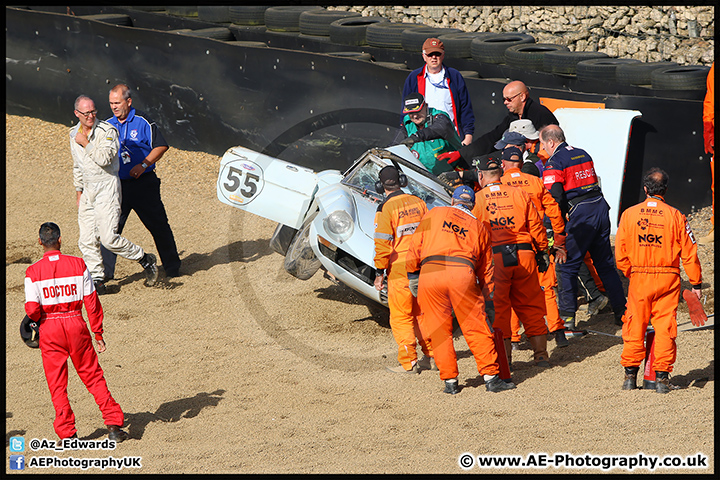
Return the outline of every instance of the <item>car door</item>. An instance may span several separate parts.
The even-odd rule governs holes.
[[[217,185],[217,197],[221,202],[296,229],[300,228],[317,189],[318,179],[317,175],[313,170],[256,152],[237,145],[227,150],[221,159]]]

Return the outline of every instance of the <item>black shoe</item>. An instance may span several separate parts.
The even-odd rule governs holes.
[[[179,268],[177,269],[169,269],[165,270],[166,276],[169,278],[179,277],[180,275]]]
[[[669,376],[669,372],[664,372],[656,371],[656,376],[655,389],[656,393],[661,393],[665,394],[670,392],[674,388],[670,383]]]
[[[569,346],[569,342],[565,334],[565,328],[558,330],[554,331],[554,336],[556,344],[556,346],[561,348]]]
[[[120,426],[114,425],[108,425],[109,434],[108,435],[108,439],[120,443],[128,438],[127,432],[123,431]]]
[[[618,326],[622,327],[623,325],[623,317],[625,313],[625,310],[622,311],[622,312],[614,314],[614,322],[616,326]]]
[[[625,367],[625,377],[624,382],[622,386],[622,390],[632,390],[637,389],[637,374],[639,370],[639,367]]]
[[[139,261],[140,264],[145,271],[146,277],[146,286],[152,286],[156,283],[158,276],[157,260],[154,254],[146,253]]]
[[[459,391],[459,384],[456,378],[452,380],[445,380],[445,387],[443,391],[443,393],[447,393],[453,395],[457,394]]]
[[[515,389],[516,387],[514,383],[510,382],[506,382],[500,379],[499,375],[495,375],[493,378],[485,382],[486,390],[492,392],[498,392],[506,390]]]
[[[98,295],[103,295],[107,293],[107,290],[105,285],[102,281],[96,280],[93,283]]]

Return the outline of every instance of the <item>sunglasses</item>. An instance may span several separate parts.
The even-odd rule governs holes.
[[[513,100],[516,97],[522,93],[524,92],[519,92],[519,93],[514,95],[510,97],[503,97],[503,101],[505,102],[509,102]]]
[[[97,110],[87,111],[89,112],[83,112],[79,110],[75,110],[79,113],[85,117],[94,116],[97,114]]]
[[[432,52],[427,54],[426,55],[426,56],[431,57],[439,57],[443,55],[441,52]]]

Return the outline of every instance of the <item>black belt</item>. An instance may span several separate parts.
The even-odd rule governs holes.
[[[506,244],[502,245],[494,246],[492,248],[493,253],[501,253],[503,248],[509,245],[515,245],[517,248],[517,250],[534,250],[531,244],[529,243],[519,243],[517,244]]]
[[[570,209],[574,208],[577,205],[583,201],[586,200],[597,197],[602,196],[602,192],[599,190],[594,190],[587,193],[573,198],[568,200],[568,204]]]
[[[438,261],[454,263],[458,263],[466,265],[475,270],[475,264],[469,259],[461,257],[438,255],[436,255],[425,257],[421,262],[421,266],[428,262],[433,261]]]

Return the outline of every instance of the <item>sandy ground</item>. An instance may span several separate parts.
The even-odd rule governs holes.
[[[678,356],[671,379],[682,388],[665,396],[646,390],[622,391],[621,339],[591,334],[558,351],[549,341],[552,369],[535,368],[528,345],[515,354],[513,377],[518,389],[498,394],[487,393],[463,337],[456,338],[462,391],[453,397],[442,393],[443,384],[435,371],[415,376],[387,373],[384,366],[395,366],[396,346],[389,330],[388,312],[318,274],[307,281],[298,281],[283,271],[282,258],[267,247],[275,224],[218,202],[215,188],[219,157],[171,148],[159,164],[163,198],[183,261],[183,277],[168,279],[162,274],[156,287],[145,287],[139,265],[119,258],[116,276],[102,300],[108,349],[99,358],[111,391],[124,410],[130,439],[111,451],[24,451],[27,464],[34,457],[114,458],[141,457],[141,467],[128,473],[573,473],[602,471],[594,469],[519,468],[461,469],[460,455],[514,455],[570,453],[578,466],[603,456],[707,456],[707,468],[661,468],[662,473],[714,473],[714,329],[679,333]],[[36,234],[40,223],[53,220],[62,228],[63,253],[78,255],[76,210],[66,126],[6,114],[6,447],[11,436],[56,440],[52,425],[54,414],[42,368],[40,351],[27,348],[18,337],[18,324],[24,313],[24,274],[28,265],[42,257]],[[71,367],[69,393],[81,439],[104,440],[106,433],[99,410]],[[709,313],[714,312],[714,247],[701,246]],[[618,335],[610,308],[589,320],[581,309],[577,316],[583,327]],[[157,252],[149,234],[133,214],[123,234],[150,251]],[[691,217],[697,237],[709,231],[709,208]],[[689,327],[688,307],[681,302],[678,318],[681,329]],[[78,469],[54,468],[33,471],[80,474]]]

